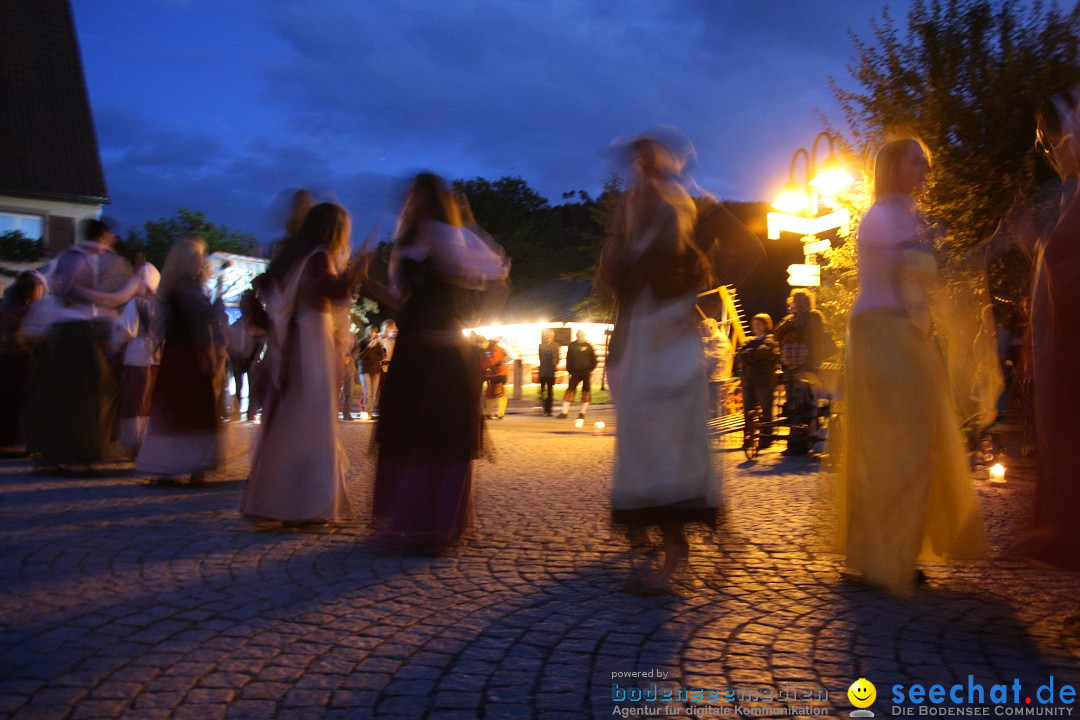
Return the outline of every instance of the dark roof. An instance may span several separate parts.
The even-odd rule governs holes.
[[[575,307],[587,296],[591,288],[591,280],[560,280],[547,283],[514,296],[509,299],[500,316],[503,323],[528,322],[569,322],[581,319],[582,311],[575,311]]]
[[[0,193],[5,194],[102,203],[108,200],[70,3],[66,0],[6,0],[0,3]]]

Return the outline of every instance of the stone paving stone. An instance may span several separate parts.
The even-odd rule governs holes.
[[[177,708],[172,717],[178,720],[222,720],[227,717],[228,711],[228,705],[224,703],[216,704],[206,704],[201,703],[193,705],[189,705]]]
[[[92,718],[117,718],[122,715],[128,703],[126,700],[92,700],[80,702],[76,705],[72,716],[73,720],[89,720]]]
[[[0,716],[152,719],[157,717],[461,719],[611,717],[613,672],[659,669],[668,674],[657,687],[735,687],[746,691],[789,684],[829,691],[819,706],[835,717],[849,710],[844,692],[858,672],[877,683],[961,681],[970,673],[987,684],[1017,677],[1033,686],[1052,674],[1057,682],[1080,682],[1080,634],[1066,629],[1066,618],[1079,611],[1080,575],[1038,569],[1004,553],[1023,526],[1033,487],[1020,466],[1004,490],[977,484],[995,556],[980,563],[926,566],[930,582],[906,602],[884,597],[842,579],[840,558],[824,551],[827,502],[815,460],[767,453],[746,464],[737,448],[715,451],[729,511],[718,534],[691,531],[692,560],[672,595],[641,599],[620,591],[633,569],[650,560],[633,554],[607,520],[613,435],[577,432],[539,417],[518,414],[489,428],[500,459],[476,465],[477,532],[464,547],[437,558],[375,555],[366,536],[373,464],[367,450],[372,424],[340,425],[351,463],[348,491],[358,517],[336,529],[265,530],[242,521],[235,509],[247,462],[242,458],[211,474],[206,491],[161,491],[123,473],[83,479],[31,474],[25,461],[0,460],[0,665]]]
[[[276,703],[272,701],[258,700],[251,700],[241,699],[230,704],[227,709],[226,716],[229,720],[246,720],[250,718],[268,718],[274,716],[276,708]]]

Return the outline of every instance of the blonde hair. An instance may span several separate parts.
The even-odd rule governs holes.
[[[874,171],[874,197],[875,201],[886,195],[901,192],[900,186],[899,173],[900,166],[908,152],[915,148],[920,149],[925,156],[929,164],[932,159],[931,153],[927,145],[919,138],[914,135],[898,137],[887,141],[879,150],[875,158]]]
[[[163,299],[167,298],[175,292],[186,279],[193,279],[200,283],[205,279],[205,255],[206,243],[200,236],[191,236],[182,239],[173,244],[162,269],[158,295]]]

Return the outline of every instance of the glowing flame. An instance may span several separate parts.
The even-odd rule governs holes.
[[[1005,474],[1006,470],[1004,464],[998,463],[989,468],[989,481],[996,483],[1006,483]]]

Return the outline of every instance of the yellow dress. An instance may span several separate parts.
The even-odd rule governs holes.
[[[974,490],[960,426],[941,353],[930,331],[929,296],[937,275],[934,257],[927,249],[911,249],[900,255],[899,280],[905,310],[873,310],[852,316],[847,331],[844,436],[840,441],[838,512],[838,550],[847,556],[847,566],[860,572],[864,580],[900,597],[912,593],[916,562],[949,559],[976,559],[985,555],[987,544],[977,496]]]

